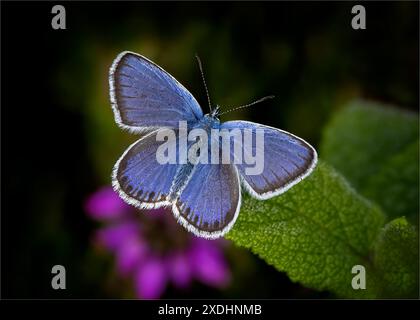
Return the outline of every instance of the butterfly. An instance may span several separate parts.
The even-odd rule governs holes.
[[[115,191],[128,203],[142,209],[170,207],[177,221],[195,235],[209,239],[216,239],[226,234],[233,226],[238,216],[241,205],[241,186],[254,198],[264,200],[279,195],[298,183],[312,172],[317,162],[317,152],[312,146],[299,137],[279,129],[247,121],[237,121],[219,122],[219,107],[205,115],[193,95],[171,75],[156,64],[143,56],[129,51],[124,51],[118,55],[112,64],[109,75],[110,99],[116,123],[121,128],[135,134],[141,134],[141,138],[135,142],[126,150],[115,164],[112,174],[112,183]],[[214,128],[231,130],[236,129],[246,130],[255,136],[258,130],[264,130],[264,170],[259,174],[249,176],[246,172],[248,164],[222,163],[215,164],[195,163],[174,163],[160,164],[155,157],[161,143],[157,140],[158,133],[168,129],[179,135],[179,121],[186,121],[188,128]],[[254,154],[260,152],[255,143],[242,148],[243,154]],[[179,139],[173,143],[178,144]]]

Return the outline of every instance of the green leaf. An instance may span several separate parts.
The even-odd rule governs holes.
[[[382,275],[382,281],[383,285],[381,289],[381,296],[389,298],[404,297],[418,298],[419,278],[418,270],[419,266],[418,239],[418,233],[415,227],[409,224],[404,217],[393,220],[385,226],[375,247],[374,263],[377,269]]]
[[[320,153],[324,160],[331,164],[343,174],[358,191],[362,188],[368,178],[378,172],[389,158],[402,151],[410,144],[417,140],[419,130],[418,115],[408,113],[395,108],[387,107],[371,102],[359,100],[350,103],[335,115],[325,129],[320,149]]]
[[[376,297],[378,293],[376,284],[377,280],[369,259],[369,251],[384,222],[384,216],[379,208],[356,193],[352,187],[331,167],[321,161],[312,174],[306,179],[282,195],[265,201],[259,201],[249,197],[244,198],[240,215],[233,229],[226,236],[238,245],[248,248],[279,270],[286,272],[293,281],[297,281],[308,287],[320,290],[328,290],[345,297]],[[351,272],[352,266],[361,264],[367,267],[369,290],[352,290],[351,281],[354,276]]]
[[[368,178],[362,192],[369,198],[381,205],[391,218],[397,218],[405,215],[416,225],[418,225],[419,199],[419,139],[417,141],[407,146],[404,150],[387,160],[380,169],[378,173]]]
[[[351,103],[335,115],[324,131],[320,151],[322,157],[340,171],[361,194],[376,201],[385,211],[390,218],[400,217],[404,215],[417,221],[419,209],[419,163],[418,140],[419,124],[417,115],[370,102],[358,100]]]

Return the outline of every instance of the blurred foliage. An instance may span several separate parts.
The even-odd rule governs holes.
[[[336,114],[325,128],[320,149],[321,157],[330,163],[342,173],[352,184],[360,192],[380,204],[391,219],[405,215],[414,218],[412,222],[416,223],[419,211],[419,127],[418,114],[411,113],[387,106],[381,106],[380,104],[358,100],[344,107],[342,111]]]
[[[396,217],[405,216],[415,225],[418,225],[419,207],[419,139],[417,141],[409,145],[401,152],[391,157],[383,165],[379,172],[369,178],[363,191],[366,196],[380,204],[387,213],[390,218]]]
[[[381,290],[382,297],[391,298],[419,298],[419,269],[418,230],[404,218],[397,218],[385,226],[375,247],[375,252],[373,260],[378,272],[382,277],[381,281],[382,285]]]

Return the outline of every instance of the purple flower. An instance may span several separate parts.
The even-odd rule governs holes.
[[[210,286],[222,288],[228,285],[230,281],[230,272],[222,251],[223,240],[205,240],[194,236],[190,234],[177,224],[170,211],[163,209],[149,210],[145,212],[141,212],[123,202],[111,187],[104,187],[88,198],[85,204],[85,209],[89,216],[104,223],[96,232],[94,238],[96,243],[112,253],[115,258],[116,269],[121,277],[132,279],[137,298],[154,299],[161,297],[169,283],[180,289],[186,289],[194,279]]]
[[[110,187],[103,187],[89,197],[85,204],[85,209],[89,214],[92,218],[99,219],[104,219],[117,218],[124,214],[130,209],[129,205],[124,202],[115,194],[114,190]]]

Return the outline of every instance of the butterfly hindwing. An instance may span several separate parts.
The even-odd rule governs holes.
[[[111,101],[116,121],[123,128],[135,132],[151,131],[160,127],[178,127],[179,120],[188,121],[195,121],[203,116],[202,111],[196,99],[173,77],[163,69],[141,55],[129,52],[122,52],[114,61],[110,70],[109,80]]]
[[[221,129],[234,129],[249,130],[253,137],[252,142],[247,146],[244,142],[243,147],[244,159],[246,153],[251,153],[255,156],[257,152],[263,156],[264,166],[261,174],[253,175],[246,174],[246,169],[251,166],[245,162],[236,165],[241,176],[243,184],[247,191],[253,196],[258,199],[267,199],[280,194],[284,192],[310,174],[315,166],[317,161],[317,154],[314,148],[302,139],[282,130],[246,121],[230,121],[221,124]],[[256,129],[264,129],[264,151],[256,145]]]
[[[158,162],[156,155],[158,147],[163,143],[156,140],[158,131],[153,131],[130,146],[121,157],[115,165],[113,173],[113,186],[127,202],[141,208],[154,208],[170,204],[168,201],[172,182],[180,166],[177,164],[162,164]],[[170,129],[161,129],[160,132]]]
[[[228,232],[234,223],[237,217],[241,203],[240,181],[236,166],[228,164],[202,164],[200,163],[195,166],[185,187],[173,204],[173,210],[178,221],[195,234],[207,238],[217,238]]]

